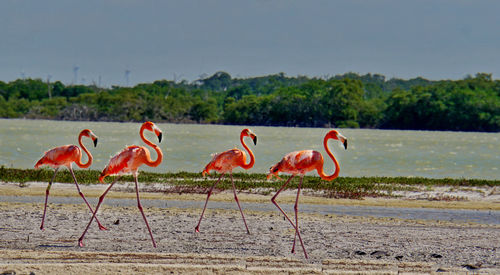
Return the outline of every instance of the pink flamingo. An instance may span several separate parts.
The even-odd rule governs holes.
[[[153,132],[158,138],[160,143],[162,138],[162,131],[152,122],[147,122],[143,123],[140,129],[140,138],[157,152],[157,158],[154,162],[151,158],[149,150],[146,147],[133,145],[127,147],[119,153],[110,159],[109,163],[102,172],[99,178],[100,182],[104,183],[104,178],[110,175],[119,175],[115,179],[100,197],[97,206],[93,215],[85,230],[79,239],[79,246],[83,248],[83,239],[93,220],[105,196],[121,175],[130,173],[134,176],[138,206],[145,222],[151,238],[154,247],[156,248],[156,244],[154,238],[140,202],[137,179],[139,166],[145,164],[151,167],[157,167],[162,162],[163,154],[159,146],[151,142],[144,137],[144,131],[147,130]]]
[[[279,179],[278,174],[280,172],[291,173],[290,177],[271,199],[272,203],[282,212],[295,230],[295,235],[292,250],[294,254],[296,237],[298,236],[306,258],[307,260],[308,256],[301,237],[298,224],[298,203],[300,191],[304,175],[309,171],[316,170],[321,178],[325,180],[330,181],[338,177],[340,167],[336,159],[328,147],[327,143],[329,139],[333,139],[341,141],[347,150],[347,140],[345,137],[335,130],[331,130],[325,135],[323,143],[325,150],[332,160],[335,166],[335,172],[331,175],[325,175],[323,168],[324,164],[323,156],[319,152],[311,150],[305,150],[292,152],[284,156],[282,160],[270,168],[270,171],[267,177],[269,180],[273,175]],[[284,190],[291,180],[297,174],[301,175],[294,207],[295,215],[295,225],[292,221],[286,214],[276,201],[276,199],[280,192]]]
[[[220,153],[214,154],[212,159],[206,166],[202,173],[203,176],[207,175],[212,169],[222,174],[215,183],[209,190],[205,204],[198,223],[194,230],[199,233],[199,227],[202,219],[209,199],[215,187],[226,173],[229,171],[233,188],[234,197],[239,208],[241,214],[248,234],[250,234],[248,227],[237,196],[232,174],[232,170],[238,166],[247,169],[252,168],[255,162],[254,154],[253,153],[244,142],[243,138],[246,136],[250,137],[256,146],[257,141],[257,137],[250,129],[243,129],[240,135],[240,141],[243,146],[248,152],[250,156],[250,162],[246,165],[246,155],[244,151],[235,148]]]
[[[66,166],[70,171],[79,194],[83,199],[92,213],[94,212],[81,191],[78,184],[72,168],[72,163],[74,163],[81,168],[87,168],[92,164],[93,158],[91,154],[83,144],[82,139],[83,136],[91,138],[95,147],[97,144],[98,138],[90,129],[85,129],[80,132],[78,140],[80,146],[87,155],[88,159],[87,163],[83,163],[81,159],[82,155],[80,148],[75,145],[68,145],[56,147],[44,153],[44,156],[35,164],[34,168],[37,169],[42,166],[46,165],[55,169],[53,176],[48,185],[45,194],[46,194],[43,214],[40,229],[43,230],[48,198],[51,186],[55,178],[58,171],[61,166]],[[100,230],[108,230],[99,222],[96,218]]]

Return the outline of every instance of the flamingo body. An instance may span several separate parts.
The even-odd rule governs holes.
[[[110,175],[114,175],[135,174],[140,166],[147,163],[150,163],[151,161],[150,151],[146,147],[133,145],[125,148],[119,153],[111,158],[108,164],[102,172],[99,178],[100,181],[103,182],[105,177]]]
[[[212,159],[206,166],[203,173],[208,173],[212,170],[222,173],[231,172],[234,168],[243,166],[246,162],[246,153],[239,149],[234,148],[220,153],[214,154]]]
[[[283,157],[283,158],[273,169],[286,173],[295,174],[304,174],[313,170],[318,169],[318,167],[323,167],[324,160],[322,155],[318,151],[308,150],[302,150],[289,153]]]
[[[75,145],[66,145],[57,147],[45,152],[43,157],[36,163],[35,168],[36,169],[40,168],[41,166],[46,165],[51,167],[55,169],[64,166],[70,166],[74,162],[80,160],[82,155],[79,147]]]

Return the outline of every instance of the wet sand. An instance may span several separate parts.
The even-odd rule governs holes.
[[[158,246],[154,249],[140,213],[136,206],[124,207],[103,205],[98,214],[99,219],[109,230],[99,231],[95,222],[86,236],[83,249],[76,242],[90,218],[90,211],[82,204],[49,204],[44,231],[39,229],[44,203],[26,203],[0,202],[0,273],[12,270],[20,274],[74,273],[79,274],[115,273],[120,272],[124,274],[157,272],[221,274],[234,273],[347,273],[382,273],[395,274],[399,272],[428,273],[443,271],[455,274],[469,272],[463,265],[480,265],[480,273],[500,274],[500,226],[484,224],[346,216],[299,213],[300,229],[310,259],[305,259],[299,243],[295,255],[291,253],[294,231],[288,222],[277,211],[258,211],[244,210],[251,234],[246,234],[240,214],[235,205],[234,210],[216,210],[208,208],[198,233],[193,232],[202,209],[196,207],[183,209],[146,207],[144,209]],[[246,194],[240,194],[240,201],[247,201]],[[9,192],[1,188],[3,196]],[[194,197],[204,199],[204,195]],[[55,185],[54,189],[62,187]]]

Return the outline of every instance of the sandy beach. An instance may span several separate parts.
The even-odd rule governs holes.
[[[195,207],[189,209],[144,207],[158,247],[153,248],[143,220],[137,207],[118,207],[103,205],[98,214],[99,219],[109,230],[99,231],[95,222],[86,236],[83,248],[79,247],[77,241],[90,218],[90,213],[84,204],[49,204],[47,214],[45,231],[39,229],[43,208],[43,201],[30,203],[0,202],[0,274],[13,271],[17,274],[38,274],[61,273],[83,274],[112,273],[130,274],[159,272],[212,274],[269,273],[283,274],[300,273],[325,274],[363,273],[372,274],[422,273],[447,272],[451,274],[472,272],[470,266],[476,266],[481,274],[500,274],[500,225],[470,223],[311,214],[300,213],[300,229],[310,259],[305,259],[301,247],[297,246],[295,255],[291,253],[294,230],[278,211],[258,211],[244,210],[251,234],[246,234],[240,213],[234,203],[234,209],[210,209],[210,202],[198,234],[193,231],[202,209]],[[0,195],[30,196],[43,194],[43,185],[20,188],[14,184],[1,183]],[[178,199],[204,200],[205,195],[149,194],[144,191],[143,198]],[[78,195],[71,184],[55,184],[51,196]],[[271,196],[240,194],[240,202],[267,201]],[[88,197],[97,197],[105,185],[81,187]],[[114,196],[133,197],[134,193],[125,189],[116,192]],[[214,201],[231,199],[229,194],[220,193],[214,196]],[[282,198],[283,202],[294,200],[292,191]],[[494,211],[498,206],[498,201],[494,200],[488,202]],[[304,195],[304,202],[321,201]]]

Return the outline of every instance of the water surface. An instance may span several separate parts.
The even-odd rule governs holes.
[[[349,148],[345,151],[339,142],[330,141],[329,146],[341,164],[340,176],[412,176],[436,178],[467,178],[500,179],[500,133],[378,130],[366,129],[339,129],[348,139]],[[91,129],[99,138],[98,146],[94,148],[90,140],[84,138],[84,143],[94,156],[94,162],[90,169],[102,170],[111,156],[123,149],[125,145],[144,145],[138,134],[141,123],[84,122],[8,119],[0,119],[0,165],[17,168],[32,168],[45,151],[56,146],[78,143],[77,138],[79,132],[85,128]],[[205,165],[210,161],[212,153],[237,147],[243,149],[239,141],[239,135],[244,126],[203,125],[185,124],[157,124],[163,130],[164,138],[160,146],[164,153],[163,163],[158,168],[142,167],[143,170],[155,172],[176,172],[180,171],[201,172]],[[255,166],[246,172],[253,173],[265,173],[288,152],[305,149],[316,149],[324,155],[327,174],[333,172],[333,164],[326,154],[322,144],[323,138],[328,129],[319,128],[258,127],[250,127],[258,137],[258,142],[255,147],[250,139],[246,140],[256,156]],[[157,143],[156,137],[148,132],[147,137]],[[244,171],[240,167],[234,171]]]
[[[313,204],[300,204],[299,209],[300,213],[306,213],[328,215],[343,215],[364,217],[395,218],[411,220],[424,220],[458,222],[461,223],[470,222],[482,224],[500,225],[500,211],[480,210],[444,209],[420,208],[399,208],[368,206],[323,205]],[[145,207],[169,208],[192,209],[202,209],[205,201],[173,200],[161,200],[141,199],[141,204]],[[44,196],[0,196],[0,201],[7,202],[34,203],[39,203],[43,206]],[[244,211],[254,210],[252,211],[274,212],[279,213],[279,210],[271,203],[246,203],[242,202],[241,205]],[[137,199],[126,199],[106,198],[102,203],[110,206],[131,207],[137,206]],[[82,204],[83,200],[79,197],[61,197],[53,196],[49,198],[50,203],[63,204]],[[237,206],[235,202],[227,202],[210,201],[207,207],[211,209],[238,210]],[[279,205],[288,213],[293,216],[293,204],[283,203]],[[90,204],[96,205],[98,200],[97,198],[87,198]]]

